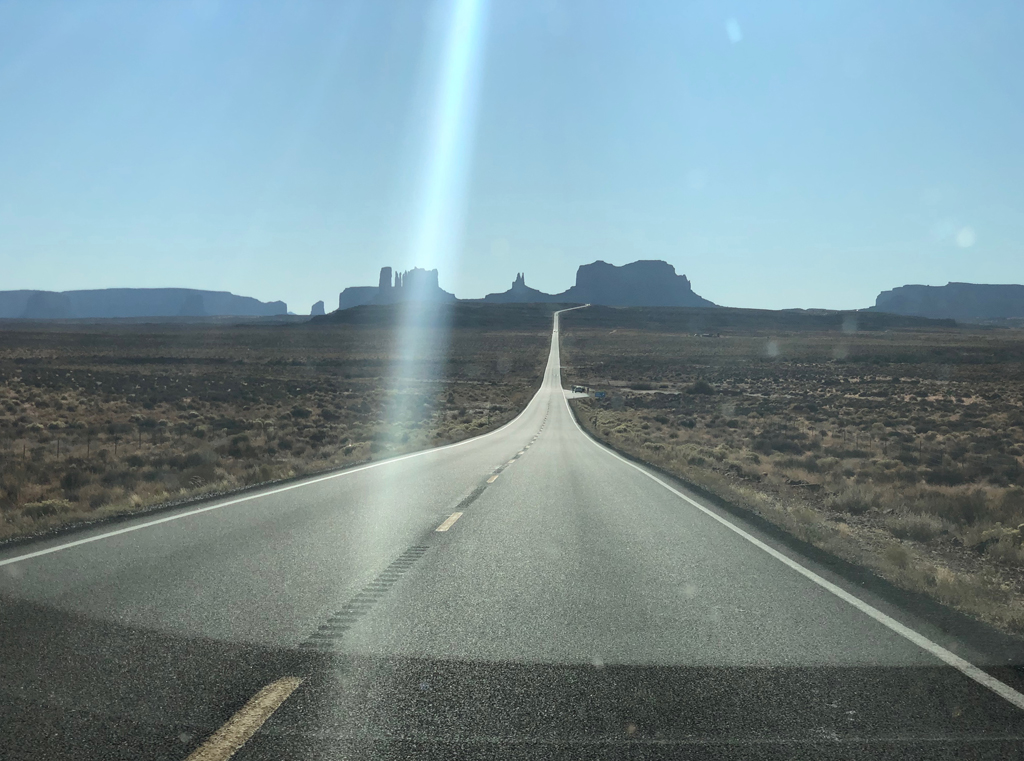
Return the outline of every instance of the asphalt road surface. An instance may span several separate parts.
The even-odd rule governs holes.
[[[1014,669],[986,662],[986,653],[879,599],[733,518],[689,499],[679,486],[621,459],[584,435],[571,416],[560,381],[556,324],[543,386],[522,415],[501,430],[458,445],[216,502],[83,531],[0,551],[0,757],[7,759],[224,759],[234,759],[685,758],[1011,758],[1024,753],[1024,702]]]

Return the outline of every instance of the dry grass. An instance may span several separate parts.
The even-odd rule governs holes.
[[[198,325],[12,326],[0,333],[0,539],[32,534],[70,522],[88,521],[160,504],[326,470],[456,441],[495,428],[515,416],[532,396],[542,374],[550,329],[454,329],[449,336],[432,330],[400,365],[394,331],[372,326],[262,326],[219,327]]]
[[[574,401],[579,420],[601,439],[705,487],[835,554],[866,565],[906,588],[924,592],[1008,630],[1024,631],[1024,375],[1024,332],[964,329],[763,333],[741,328],[714,338],[672,331],[593,328],[572,313],[563,318],[562,346],[566,381],[608,390],[608,399]]]

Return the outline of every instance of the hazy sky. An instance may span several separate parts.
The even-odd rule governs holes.
[[[865,2],[637,2],[493,0],[322,2],[0,2],[0,289],[189,286],[284,300],[300,314],[321,298],[333,309],[343,286],[375,284],[380,265],[440,267],[441,285],[464,298],[507,289],[518,270],[532,287],[559,292],[572,284],[577,265],[599,259],[619,264],[643,258],[668,260],[708,299],[731,306],[851,308],[871,305],[878,291],[907,283],[1024,282],[1024,2]]]

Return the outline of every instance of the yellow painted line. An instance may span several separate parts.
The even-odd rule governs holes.
[[[515,458],[512,459],[505,464],[508,465],[514,464],[515,460]]]
[[[492,483],[498,478],[498,474],[491,476],[487,481],[488,484]]]
[[[241,748],[302,682],[302,677],[284,677],[263,688],[252,698],[225,724],[189,756],[185,761],[225,761]]]
[[[435,531],[438,532],[445,532],[464,514],[461,512],[455,512],[440,525]]]

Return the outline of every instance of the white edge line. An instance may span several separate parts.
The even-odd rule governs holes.
[[[537,399],[540,393],[539,387],[537,392],[524,409],[516,417],[497,429],[459,442],[400,456],[305,480],[285,486],[240,497],[116,530],[61,544],[48,548],[1,560],[0,567],[61,551],[97,541],[207,512],[217,509],[350,475],[370,469],[385,466],[412,458],[428,455],[478,441],[496,434],[517,423],[527,412]]]
[[[637,464],[625,458],[598,442],[581,427],[566,398],[562,396],[568,413],[576,428],[597,448],[638,471],[749,542],[832,594],[962,673],[979,684],[989,689],[1018,708],[1024,710],[1024,694],[992,676],[968,661],[922,635],[768,545],[734,524],[673,487]]]

